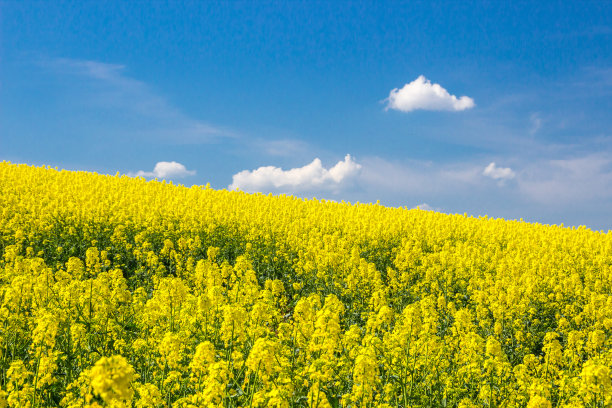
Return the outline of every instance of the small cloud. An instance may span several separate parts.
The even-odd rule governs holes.
[[[78,75],[82,75],[101,80],[116,83],[124,81],[127,82],[134,81],[125,78],[123,72],[126,66],[119,64],[113,64],[90,60],[81,60],[66,58],[56,58],[51,60],[44,60],[38,61],[41,65],[56,69],[63,72]]]
[[[430,205],[426,203],[422,203],[412,208],[413,209],[417,209],[425,211],[436,211],[436,209],[430,206]]]
[[[361,167],[348,153],[344,159],[329,169],[323,167],[320,159],[316,158],[309,164],[302,167],[285,170],[272,166],[261,167],[251,171],[245,170],[233,175],[232,184],[227,188],[231,190],[238,189],[249,192],[277,190],[292,190],[331,189],[337,188],[343,183],[357,175]]]
[[[148,172],[141,170],[135,173],[128,173],[129,176],[134,177],[157,178],[161,179],[172,178],[181,178],[189,176],[192,176],[196,174],[196,170],[189,170],[182,164],[174,161],[170,162],[157,162],[152,172]]]
[[[279,140],[258,140],[257,143],[258,145],[265,154],[272,156],[291,156],[295,157],[296,153],[302,152],[308,149],[308,145],[304,142],[299,140],[291,139],[281,139]]]
[[[391,109],[407,112],[420,109],[438,111],[442,110],[451,111],[460,111],[472,108],[475,106],[474,100],[467,96],[462,96],[458,98],[436,83],[433,84],[422,75],[410,83],[406,84],[400,89],[396,88],[391,91],[387,100],[386,110]]]
[[[533,135],[539,131],[542,125],[542,120],[539,114],[540,113],[533,113],[530,117],[530,125],[529,134],[533,136]]]
[[[515,172],[511,168],[507,168],[497,167],[495,163],[491,162],[483,171],[482,175],[489,177],[493,179],[502,181],[511,179],[515,177]]]

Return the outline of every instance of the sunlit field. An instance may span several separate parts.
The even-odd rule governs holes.
[[[365,204],[352,204],[214,190],[203,186],[186,187],[142,179],[2,163],[0,167],[0,406],[27,407],[612,407],[612,236],[582,228],[567,228]]]

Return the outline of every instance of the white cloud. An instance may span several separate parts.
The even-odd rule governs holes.
[[[424,211],[436,211],[436,209],[428,204],[426,203],[422,203],[412,208],[413,209],[418,209]]]
[[[559,205],[571,203],[580,203],[580,207],[584,207],[591,203],[608,203],[612,196],[612,156],[602,153],[564,159],[548,160],[539,161],[526,168],[525,173],[520,179],[518,184],[521,192],[529,198],[541,203],[552,205]]]
[[[148,172],[141,170],[135,173],[128,173],[129,176],[134,177],[157,178],[161,179],[172,178],[181,178],[189,176],[192,176],[196,174],[196,170],[189,170],[182,164],[174,161],[168,162],[157,162],[152,172]]]
[[[289,156],[294,157],[298,154],[309,150],[309,145],[305,142],[300,140],[292,139],[269,140],[261,139],[255,139],[253,148],[254,147],[260,150],[264,153],[271,156],[281,156],[287,157]]]
[[[367,157],[362,160],[363,169],[360,179],[362,185],[369,190],[390,192],[414,195],[417,200],[419,196],[427,195],[428,196],[456,192],[461,189],[479,187],[482,169],[471,163],[458,163],[443,165],[427,161],[409,160],[400,162],[396,161],[390,161],[377,157]]]
[[[497,167],[495,163],[492,162],[483,170],[482,175],[492,178],[496,180],[506,180],[514,178],[516,174],[511,168],[507,168]]]
[[[172,104],[153,87],[144,82],[129,76],[125,65],[104,63],[97,61],[62,58],[39,61],[42,67],[71,77],[72,92],[78,96],[78,110],[73,111],[74,115],[91,116],[86,120],[96,124],[97,129],[111,128],[104,133],[119,135],[123,138],[139,137],[148,141],[155,140],[177,144],[190,144],[209,143],[222,138],[232,138],[236,135],[230,130],[215,126],[188,115]],[[112,117],[113,121],[108,121],[106,117]]]
[[[227,188],[231,190],[238,189],[249,192],[279,190],[290,191],[320,189],[335,189],[358,174],[362,166],[354,161],[352,157],[347,154],[344,159],[329,169],[324,168],[319,158],[315,158],[311,163],[302,167],[285,170],[272,166],[261,167],[251,171],[245,170],[233,175],[232,184]]]
[[[542,126],[542,118],[541,118],[539,113],[535,112],[537,113],[533,113],[530,117],[530,125],[529,134],[532,135],[536,134],[541,128]]]
[[[393,109],[408,112],[419,109],[426,110],[437,110],[460,111],[472,108],[475,106],[474,100],[467,96],[462,96],[458,98],[436,83],[433,84],[422,75],[410,83],[406,84],[400,89],[396,88],[390,91],[389,97],[384,101],[387,101],[386,109]]]

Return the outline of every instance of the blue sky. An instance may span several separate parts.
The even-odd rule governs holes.
[[[465,213],[551,224],[584,225],[599,231],[612,228],[612,3],[600,1],[532,2],[196,2],[0,1],[0,160],[103,173],[164,178],[185,185],[210,183],[213,187],[277,193],[408,207],[420,206],[450,213]]]

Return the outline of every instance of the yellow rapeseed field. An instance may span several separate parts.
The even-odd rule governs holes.
[[[0,407],[463,407],[612,407],[612,233],[422,211],[215,190],[198,186],[188,188],[164,182],[4,163],[0,163]]]

